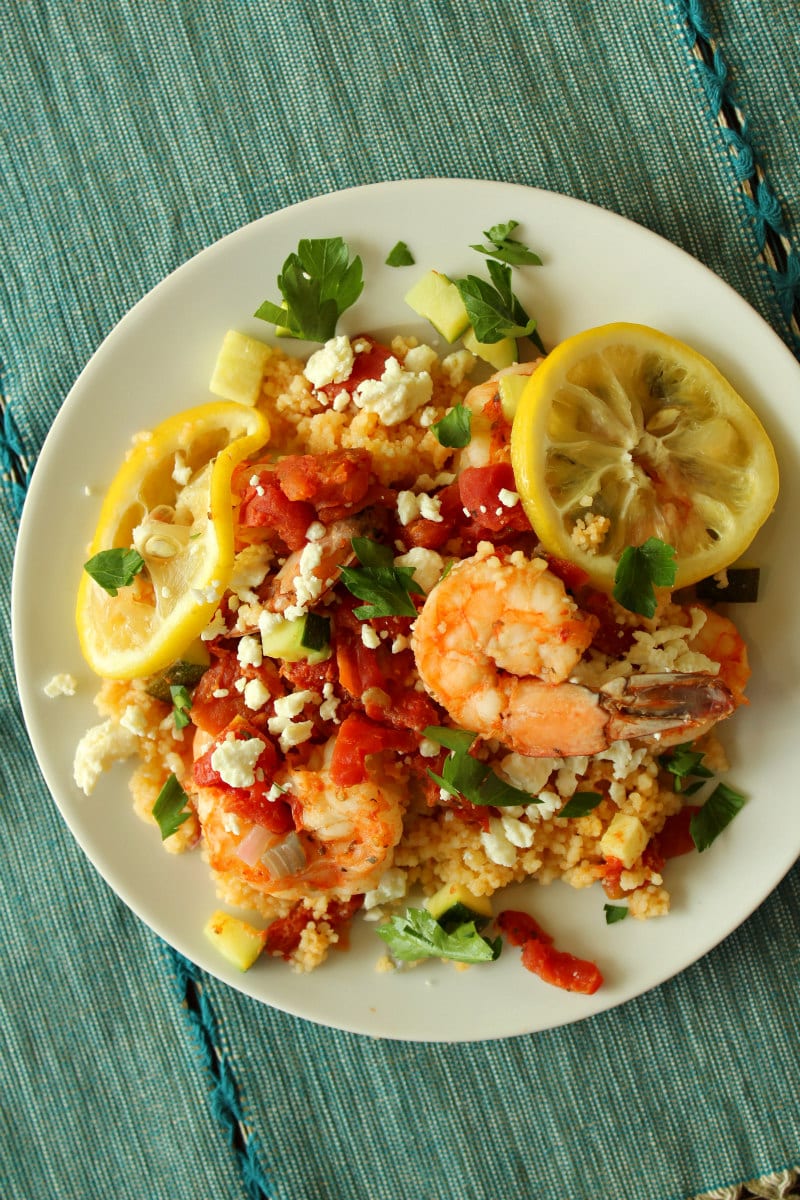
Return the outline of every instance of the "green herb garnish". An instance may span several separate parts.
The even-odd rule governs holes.
[[[746,802],[746,797],[724,783],[719,783],[700,809],[692,816],[690,823],[690,834],[697,849],[700,853],[708,848],[742,808]]]
[[[557,814],[560,817],[572,818],[583,817],[592,811],[600,804],[604,797],[601,793],[590,791],[574,793],[567,803]]]
[[[453,281],[457,286],[471,323],[477,341],[488,344],[496,343],[507,337],[534,337],[537,322],[530,318],[513,292],[511,286],[511,266],[490,259],[487,264],[494,286],[484,279],[470,275],[463,279]]]
[[[169,690],[173,706],[173,713],[175,726],[180,729],[186,727],[191,722],[190,711],[192,701],[191,696],[187,688],[181,685],[172,685]]]
[[[672,748],[658,758],[659,764],[674,777],[673,785],[675,792],[690,796],[697,792],[714,773],[702,764],[704,753],[693,750],[692,743],[685,743]]]
[[[292,336],[311,341],[326,341],[334,335],[340,315],[355,303],[363,288],[362,260],[357,256],[350,262],[348,246],[341,237],[301,240],[295,253],[288,255],[277,281],[284,303],[280,305],[265,300],[253,315],[288,331]]]
[[[444,958],[466,963],[476,963],[494,961],[499,957],[502,949],[502,939],[498,937],[492,941],[481,936],[477,931],[473,921],[459,925],[451,932],[446,932],[430,913],[423,909],[409,908],[403,916],[394,916],[377,930],[378,935],[386,942],[393,956],[401,961],[415,961],[425,958]]]
[[[172,835],[192,815],[184,809],[189,799],[175,776],[171,774],[166,781],[157,798],[152,810],[153,815],[159,826],[163,840]]]
[[[619,922],[627,917],[629,913],[629,909],[625,906],[608,904],[604,904],[604,909],[606,924],[611,925]]]
[[[453,448],[462,448],[469,444],[471,437],[471,412],[465,405],[458,403],[440,420],[432,425],[431,429],[442,446]]]
[[[370,602],[353,610],[356,617],[363,620],[378,617],[394,615],[416,616],[416,610],[410,594],[425,595],[422,589],[413,579],[413,567],[394,567],[392,550],[367,538],[352,538],[352,545],[361,567],[340,567],[341,579],[350,592],[358,598]]]
[[[414,257],[407,244],[403,241],[398,241],[386,257],[385,264],[391,267],[398,267],[414,265],[415,261]]]
[[[116,596],[120,587],[129,586],[135,577],[145,566],[145,560],[135,549],[119,547],[98,552],[84,564],[84,569],[98,584],[112,596]]]
[[[451,752],[445,760],[440,775],[429,769],[427,773],[442,788],[456,799],[465,798],[473,804],[498,807],[524,805],[540,802],[528,794],[501,779],[490,766],[469,754],[469,750],[478,735],[470,731],[430,726],[423,731],[423,736],[445,747]]]
[[[616,569],[613,594],[618,603],[629,611],[651,618],[656,610],[655,587],[669,587],[674,584],[676,573],[675,549],[657,538],[651,537],[639,547],[626,547],[621,556]]]
[[[471,248],[491,258],[500,260],[511,265],[541,265],[541,258],[522,243],[510,236],[514,229],[518,227],[518,221],[510,221],[492,226],[489,230],[484,230],[484,235],[492,245],[487,246],[481,245],[472,245]]]

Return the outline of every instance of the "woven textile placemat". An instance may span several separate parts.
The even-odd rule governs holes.
[[[797,1060],[800,873],[796,867],[745,925],[683,975],[613,1012],[532,1037],[464,1046],[384,1042],[314,1026],[234,993],[165,946],[113,894],[77,847],[42,782],[23,726],[10,659],[10,577],[17,526],[32,466],[57,410],[83,366],[124,313],[168,272],[239,225],[303,199],[358,184],[430,176],[505,180],[573,195],[633,219],[688,251],[735,287],[800,357],[800,127],[800,31],[795,0],[687,2],[444,0],[419,1],[227,0],[1,0],[0,374],[2,479],[0,522],[3,664],[0,686],[0,898],[5,916],[0,1003],[0,1195],[6,1200],[146,1200],[467,1200],[654,1200],[782,1198],[800,1195]],[[51,596],[32,598],[42,609],[65,600],[57,578]]]

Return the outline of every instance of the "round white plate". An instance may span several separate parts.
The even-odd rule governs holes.
[[[800,853],[794,751],[797,735],[800,656],[796,609],[800,586],[795,517],[800,508],[800,460],[797,429],[800,368],[778,337],[740,297],[704,267],[659,237],[603,210],[554,194],[501,183],[433,179],[374,185],[322,197],[260,219],[206,250],[165,279],[119,323],[83,371],[55,420],[32,478],[20,529],[13,588],[14,651],[21,699],[33,746],[48,785],[78,842],[114,890],[155,932],[204,969],[260,1000],[310,1020],[365,1034],[411,1040],[468,1041],[528,1033],[571,1022],[620,1004],[680,972],[737,927],[775,887]],[[605,926],[602,890],[530,885],[509,899],[527,906],[565,949],[598,962],[606,980],[594,997],[576,996],[546,985],[521,967],[518,951],[508,945],[497,964],[461,971],[438,961],[383,975],[374,968],[385,947],[369,924],[358,921],[350,952],[335,954],[311,976],[296,975],[278,960],[262,959],[245,975],[227,967],[205,940],[201,930],[217,899],[200,854],[173,857],[162,852],[158,831],[135,818],[127,793],[127,767],[117,766],[87,799],[72,782],[73,748],[96,716],[92,701],[96,683],[82,661],[73,624],[73,598],[103,493],[134,433],[182,409],[211,399],[206,386],[223,334],[232,327],[266,338],[270,327],[250,317],[264,298],[277,299],[276,275],[301,238],[341,235],[363,259],[366,284],[361,298],[339,325],[346,333],[404,328],[430,337],[401,299],[414,280],[431,266],[451,274],[486,274],[484,260],[470,248],[491,225],[514,218],[520,238],[541,253],[543,266],[514,271],[516,289],[548,345],[587,326],[621,320],[648,323],[694,345],[714,361],[759,413],[776,445],[782,470],[781,501],[748,557],[763,568],[761,600],[736,612],[750,646],[753,671],[750,708],[738,711],[724,731],[731,758],[730,782],[749,796],[749,802],[711,849],[667,864],[673,909],[667,918]],[[58,672],[72,672],[80,683],[76,697],[48,699],[43,686]],[[391,270],[383,261],[398,239],[409,243],[416,266]]]

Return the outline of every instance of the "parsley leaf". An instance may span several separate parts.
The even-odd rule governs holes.
[[[415,261],[414,257],[407,244],[403,241],[398,241],[389,253],[385,261],[386,265],[393,267],[400,267],[410,265],[414,265]]]
[[[596,808],[603,799],[603,795],[597,792],[589,791],[587,792],[575,792],[564,807],[557,813],[559,817],[573,818],[585,816]]]
[[[514,229],[518,227],[518,222],[511,220],[504,223],[498,224],[483,232],[491,246],[473,245],[470,248],[490,257],[500,260],[511,265],[541,265],[542,259],[522,243],[510,236]]]
[[[466,963],[476,963],[494,961],[500,956],[503,941],[499,937],[492,941],[481,936],[477,931],[473,920],[458,926],[450,934],[424,909],[409,908],[403,916],[394,916],[377,930],[378,935],[386,942],[393,956],[401,961],[415,961],[425,958],[444,958]]]
[[[477,340],[487,344],[495,343],[507,337],[521,337],[532,336],[536,329],[536,321],[530,318],[511,289],[511,266],[489,259],[488,267],[493,283],[469,274],[465,279],[454,281],[459,291]]]
[[[177,729],[184,728],[190,723],[191,719],[189,711],[192,703],[191,696],[187,688],[181,685],[171,685],[169,689],[173,705],[173,709],[174,723]]]
[[[690,834],[699,853],[706,850],[742,808],[746,802],[745,796],[723,783],[719,783],[700,809],[695,813],[690,822]]]
[[[341,580],[352,594],[369,603],[353,609],[356,617],[361,620],[392,615],[417,616],[417,610],[411,598],[412,594],[425,595],[422,589],[413,579],[413,568],[392,566],[393,556],[390,549],[367,538],[353,538],[351,542],[361,567],[340,567]]]
[[[300,240],[297,251],[288,256],[276,281],[284,301],[283,306],[265,300],[253,315],[287,329],[293,336],[312,341],[326,341],[334,335],[340,315],[355,303],[363,288],[362,260],[357,256],[350,262],[348,247],[341,237]]]
[[[628,906],[605,904],[604,909],[606,924],[612,924],[617,923],[627,917],[629,913]]]
[[[119,547],[98,552],[84,564],[84,569],[98,584],[112,596],[116,596],[120,587],[129,586],[137,574],[144,568],[145,562],[143,558],[135,549]]]
[[[172,835],[192,815],[184,809],[189,799],[175,776],[171,774],[166,781],[157,798],[152,810],[153,815],[159,826],[163,840]]]
[[[692,743],[684,743],[670,749],[658,759],[659,763],[663,768],[674,776],[673,786],[676,793],[682,793],[686,795],[692,795],[702,787],[704,781],[712,777],[713,772],[706,767],[702,765],[703,753],[692,749]],[[690,777],[695,777],[692,783],[685,782]]]
[[[462,448],[469,444],[471,437],[471,411],[463,404],[457,403],[442,419],[432,425],[431,429],[442,446],[453,448]]]
[[[650,618],[654,615],[656,607],[655,587],[670,587],[674,583],[676,575],[675,549],[657,538],[651,537],[639,547],[626,547],[619,560],[615,574],[614,599],[627,610]]]
[[[475,804],[498,807],[524,805],[538,802],[535,798],[501,779],[490,766],[469,754],[469,750],[477,735],[471,731],[455,730],[444,727],[428,726],[422,735],[452,751],[443,764],[441,776],[430,769],[426,772],[450,795],[458,799],[462,797]]]

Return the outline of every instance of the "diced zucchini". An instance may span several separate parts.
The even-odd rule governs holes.
[[[254,406],[260,396],[261,386],[267,361],[272,353],[272,347],[261,341],[233,330],[229,330],[224,337],[209,384],[210,392],[225,400],[233,401],[249,406]]]
[[[499,381],[499,393],[502,410],[507,420],[513,421],[521,397],[528,383],[530,376],[518,374],[511,374],[502,377]]]
[[[617,813],[613,818],[602,837],[599,844],[600,851],[606,857],[613,857],[621,860],[625,869],[630,869],[643,852],[649,840],[649,836],[641,822],[637,817],[629,814]]]
[[[266,931],[257,929],[246,922],[221,910],[217,910],[210,917],[204,929],[204,934],[215,947],[226,959],[240,970],[245,971],[250,968],[263,951],[266,939]]]
[[[416,313],[429,321],[448,342],[453,343],[468,329],[470,322],[458,289],[446,276],[432,269],[420,278],[405,296],[405,301]]]
[[[163,702],[172,705],[171,687],[184,687],[191,693],[210,664],[210,657],[204,644],[199,641],[185,651],[185,657],[176,661],[150,678],[146,686],[146,693]]]
[[[476,929],[481,929],[492,919],[493,913],[491,901],[488,897],[477,896],[464,885],[447,884],[426,901],[427,909],[437,922],[447,931],[451,931],[459,925],[474,921]]]
[[[263,653],[269,657],[291,662],[306,660],[312,664],[324,661],[330,657],[331,651],[329,638],[330,622],[317,614],[309,613],[293,619],[282,619],[269,629],[263,631],[261,636]]]
[[[518,347],[516,339],[509,337],[504,338],[494,343],[483,343],[478,341],[472,328],[469,328],[462,337],[463,344],[466,349],[492,366],[496,370],[501,370],[518,362]]]

